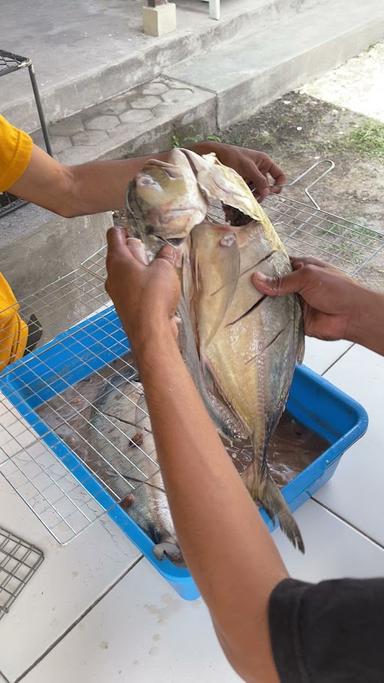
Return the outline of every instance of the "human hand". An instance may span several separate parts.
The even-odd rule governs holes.
[[[295,293],[301,296],[303,304],[305,334],[325,340],[347,339],[353,341],[359,340],[357,332],[362,314],[367,306],[367,294],[372,294],[359,284],[336,269],[314,258],[291,258],[293,272],[283,277],[275,279],[267,277],[259,272],[253,274],[252,281],[255,287],[261,292],[269,296],[279,296]]]
[[[174,336],[178,336],[175,315],[180,296],[180,285],[174,266],[176,258],[176,250],[170,245],[165,246],[150,265],[146,263],[143,245],[140,240],[127,238],[124,230],[120,228],[111,228],[107,234],[108,249],[106,263],[107,271],[106,290],[114,303],[118,314],[135,352],[155,333],[162,332],[167,326]]]
[[[254,190],[255,198],[261,201],[271,193],[279,193],[286,180],[285,176],[281,169],[272,160],[268,155],[262,152],[247,148],[240,147],[218,142],[210,143],[199,143],[192,148],[198,153],[203,154],[210,151],[216,154],[221,163],[232,168],[240,174],[243,178]]]

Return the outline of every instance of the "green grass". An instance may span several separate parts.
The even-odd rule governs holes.
[[[375,157],[380,159],[384,159],[384,124],[371,120],[369,120],[356,128],[340,139],[340,146],[345,149],[353,150],[364,156]]]
[[[176,132],[172,136],[172,148],[179,148],[188,145],[192,145],[201,142],[206,141],[221,142],[221,138],[216,134],[204,135],[189,136],[185,137],[180,137]]]

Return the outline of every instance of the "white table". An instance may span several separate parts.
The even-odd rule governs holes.
[[[44,550],[46,559],[23,593],[18,597],[9,614],[0,621],[0,672],[12,683],[25,672],[22,683],[81,683],[146,683],[152,679],[160,683],[217,683],[235,683],[239,680],[227,663],[216,641],[207,611],[201,600],[191,603],[183,602],[116,527],[105,518],[100,519],[81,536],[65,546],[59,546],[5,481],[0,478],[1,522]],[[332,480],[296,513],[306,544],[305,557],[295,551],[278,530],[274,536],[290,572],[299,578],[313,580],[350,575],[358,577],[384,575],[384,549],[382,486],[384,479],[384,460],[379,447],[384,441],[384,425],[381,420],[382,390],[384,383],[384,358],[342,342],[331,344],[309,340],[305,362],[363,403],[371,418],[368,434],[346,454]]]

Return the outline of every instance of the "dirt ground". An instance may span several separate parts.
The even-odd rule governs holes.
[[[290,181],[319,159],[331,159],[336,165],[335,169],[317,185],[312,194],[322,209],[384,233],[384,154],[362,153],[357,132],[364,131],[367,123],[370,119],[303,94],[289,93],[261,110],[245,122],[234,126],[220,133],[222,141],[263,150],[281,165]],[[294,194],[298,199],[303,197],[303,189],[296,187]],[[384,124],[377,124],[379,128],[384,129]]]
[[[261,110],[249,119],[218,134],[222,141],[266,151],[283,168],[290,182],[317,161],[330,158],[336,167],[313,188],[312,193],[322,210],[352,221],[356,225],[355,229],[343,230],[337,222],[332,223],[325,254],[332,254],[335,245],[342,250],[341,255],[351,257],[351,266],[344,269],[356,274],[369,285],[384,290],[384,210],[384,124],[302,93],[291,92]],[[303,245],[302,252],[326,259],[321,247],[323,235],[313,228],[314,238]],[[304,192],[306,183],[304,181],[294,187],[284,189],[283,195],[309,204]],[[322,214],[317,214],[309,219],[308,225],[320,225]],[[342,268],[347,259],[334,258],[332,262]],[[371,237],[369,232],[365,231],[360,226],[378,231],[380,235]],[[319,170],[308,175],[308,182],[312,182],[319,174]],[[371,258],[368,266],[362,267],[367,258]]]

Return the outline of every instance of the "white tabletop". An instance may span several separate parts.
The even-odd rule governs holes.
[[[35,575],[17,598],[10,610],[0,621],[0,670],[11,681],[15,680],[45,651],[118,580],[122,577],[141,555],[129,540],[106,515],[98,520],[83,533],[65,546],[58,544],[51,535],[4,478],[0,476],[1,526],[23,538],[43,551],[45,558]]]
[[[355,345],[324,375],[327,379],[356,399],[367,409],[369,416],[369,427],[366,436],[355,444],[343,457],[332,479],[314,497],[351,524],[384,546],[384,417],[384,358]]]
[[[234,683],[239,680],[229,667],[217,644],[207,611],[201,600],[191,603],[181,600],[144,558],[137,561],[139,554],[119,530],[104,517],[66,546],[59,546],[7,483],[0,480],[0,494],[2,501],[2,525],[11,529],[44,550],[46,560],[0,624],[0,670],[11,683],[30,668],[23,680],[27,683],[63,683],[69,681],[89,683],[143,683],[152,680],[162,683],[215,683],[219,681]],[[384,538],[382,530],[383,508],[380,472],[384,473],[379,444],[384,442],[384,426],[380,421],[380,391],[384,378],[384,359],[364,350],[342,342],[331,344],[308,340],[306,363],[362,402],[370,415],[369,433],[346,454],[332,480],[315,496],[332,511],[311,500],[295,513],[303,533],[306,549],[304,556],[294,550],[278,530],[274,536],[290,572],[298,578],[314,581],[344,576],[384,576],[384,553],[380,545]],[[351,521],[352,526],[340,518]]]

